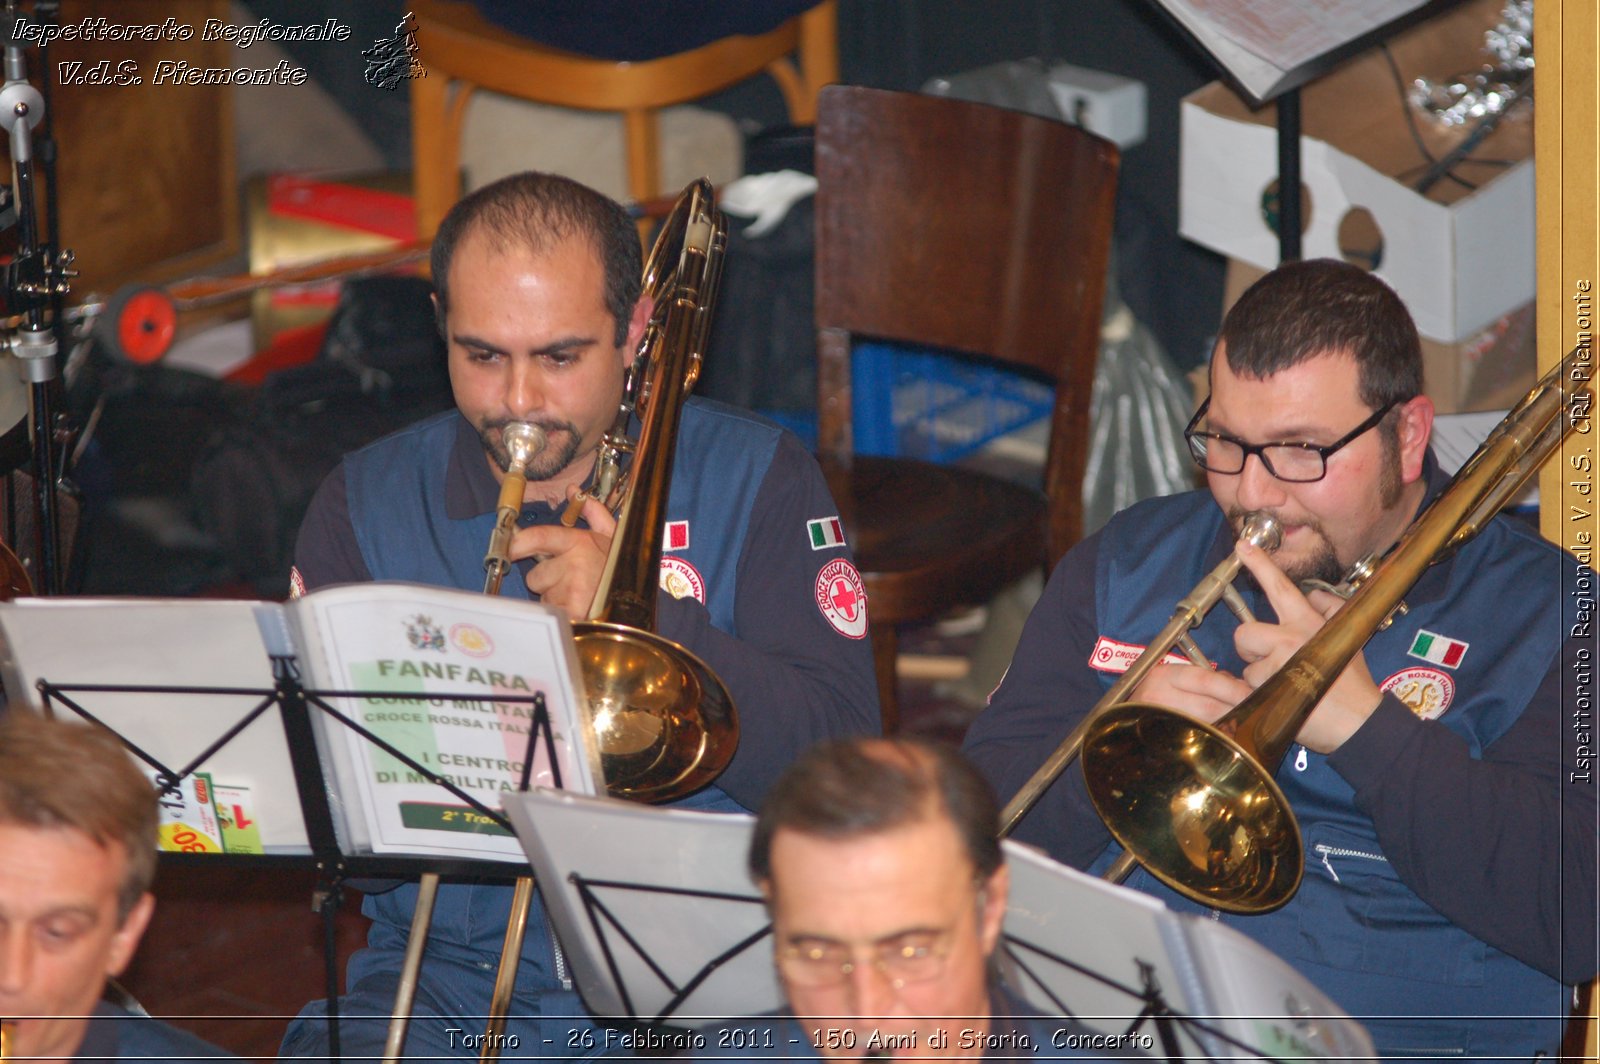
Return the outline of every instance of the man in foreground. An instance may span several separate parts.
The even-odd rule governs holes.
[[[1283,956],[1369,1029],[1383,1055],[1530,1057],[1557,1047],[1572,985],[1595,975],[1596,847],[1593,783],[1584,784],[1562,708],[1587,668],[1594,642],[1563,632],[1559,602],[1580,577],[1575,561],[1516,520],[1501,516],[1454,556],[1431,566],[1406,598],[1410,611],[1371,639],[1306,720],[1276,777],[1301,823],[1305,852],[1304,882],[1290,902],[1268,915],[1214,915]],[[1211,392],[1187,433],[1210,489],[1133,506],[1063,559],[1030,619],[1009,672],[968,734],[965,749],[1003,795],[1016,791],[1169,618],[1176,600],[1231,551],[1244,514],[1263,510],[1281,521],[1285,539],[1276,554],[1238,547],[1255,586],[1240,588],[1259,620],[1245,625],[1217,609],[1193,635],[1215,668],[1159,665],[1135,696],[1213,721],[1278,670],[1337,609],[1337,597],[1297,587],[1307,580],[1336,581],[1361,556],[1387,551],[1445,482],[1429,448],[1434,409],[1422,392],[1420,341],[1402,302],[1381,281],[1348,264],[1322,260],[1281,266],[1246,292],[1226,317],[1211,363]],[[1047,791],[1016,833],[1068,864],[1100,870],[1119,853],[1091,808],[1080,771],[1072,770]],[[1206,911],[1139,871],[1127,882],[1182,911]]]
[[[542,429],[548,444],[528,465],[524,506],[509,552],[516,565],[501,593],[535,599],[586,619],[609,551],[614,522],[603,506],[588,499],[579,528],[557,521],[570,496],[592,485],[597,450],[623,399],[623,379],[650,318],[635,224],[619,205],[569,179],[527,172],[493,183],[457,203],[434,238],[432,269],[456,409],[350,454],[319,490],[299,535],[293,584],[297,591],[349,581],[402,580],[478,591],[507,458],[505,426],[528,421]],[[878,716],[863,592],[819,469],[797,439],[765,421],[716,404],[691,399],[684,408],[666,516],[657,630],[696,654],[723,680],[738,710],[742,735],[732,763],[713,786],[686,800],[696,808],[731,811],[756,808],[771,781],[799,750],[824,737],[876,731]],[[408,1055],[473,1056],[491,996],[510,906],[510,886],[452,882],[440,889],[406,1044]],[[536,903],[527,930],[505,1044],[525,1054],[564,1056],[588,1023]],[[351,960],[342,1016],[381,1017],[392,1007],[418,888],[409,884],[368,897],[363,909],[374,921],[367,948]],[[287,1055],[326,1056],[327,1032],[314,1004],[290,1029],[283,1048]],[[381,1056],[386,1025],[372,1019],[342,1023],[343,1047],[350,1055]]]
[[[158,1061],[232,1056],[188,1033],[100,1001],[107,980],[121,973],[130,961],[154,909],[150,887],[156,867],[158,815],[155,791],[114,737],[102,728],[50,720],[20,709],[0,713],[0,1026],[6,1056],[51,1062],[132,1059]]]
[[[703,1032],[706,1056],[782,1057],[1051,1058],[1081,1055],[1067,1050],[1086,1030],[1065,1020],[1045,1018],[1004,986],[996,966],[1010,878],[996,835],[997,815],[993,791],[955,751],[914,740],[856,740],[825,743],[802,757],[776,784],[758,816],[749,854],[750,872],[766,899],[771,916],[775,962],[788,1005],[785,1014],[728,1025],[739,1037],[725,1040],[717,1029]]]

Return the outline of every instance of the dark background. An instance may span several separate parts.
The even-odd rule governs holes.
[[[1120,193],[1118,247],[1124,299],[1157,336],[1180,369],[1200,364],[1209,353],[1208,340],[1221,311],[1223,263],[1219,257],[1177,237],[1178,107],[1181,97],[1216,77],[1196,46],[1169,22],[1154,0],[840,0],[838,37],[841,81],[878,88],[917,91],[929,80],[1006,60],[1037,57],[1049,63],[1062,61],[1140,80],[1147,86],[1147,139],[1124,155]],[[371,93],[358,68],[325,47],[285,45],[376,141],[394,170],[410,168],[409,117],[404,93]],[[302,0],[248,0],[255,15],[286,23],[311,22],[319,9],[350,24],[357,41],[389,36],[406,11],[403,0],[367,0],[360,5]],[[787,122],[781,98],[772,81],[762,75],[699,104],[732,115],[748,135]],[[629,0],[637,19],[693,17],[697,8],[715,18],[717,0]],[[541,5],[527,4],[522,19],[538,19],[538,10],[570,6],[560,0],[545,0]],[[742,10],[760,5],[761,0],[738,0]],[[608,42],[596,40],[591,51],[605,51]]]

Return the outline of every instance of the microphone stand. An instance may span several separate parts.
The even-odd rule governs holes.
[[[18,231],[18,252],[6,272],[6,292],[12,304],[24,311],[24,323],[8,341],[9,351],[18,359],[31,390],[31,434],[33,457],[35,536],[38,593],[51,596],[59,591],[60,564],[53,435],[54,423],[52,385],[56,377],[58,345],[54,329],[46,323],[45,308],[67,291],[72,255],[63,251],[59,256],[39,238],[34,184],[35,170],[32,131],[43,119],[45,110],[43,94],[26,80],[25,53],[12,32],[17,15],[13,0],[9,0],[0,26],[4,31],[4,82],[0,84],[0,126],[9,136]]]

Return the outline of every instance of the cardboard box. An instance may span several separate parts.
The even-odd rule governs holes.
[[[1429,166],[1404,118],[1400,88],[1382,52],[1372,50],[1301,89],[1303,182],[1309,201],[1302,247],[1305,257],[1344,257],[1370,265],[1403,296],[1423,334],[1450,344],[1468,340],[1533,299],[1535,285],[1532,108],[1521,103],[1473,153],[1454,173],[1474,189],[1444,178],[1422,196],[1410,187]],[[1276,108],[1251,109],[1223,84],[1213,83],[1188,96],[1182,103],[1180,229],[1184,236],[1223,254],[1265,269],[1278,263],[1278,238],[1265,213],[1277,179]],[[1500,0],[1473,0],[1395,37],[1388,45],[1405,84],[1420,76],[1442,79],[1483,65],[1483,34],[1499,20]],[[1466,129],[1448,130],[1418,113],[1417,130],[1433,158],[1442,157],[1466,135]]]
[[[1452,343],[1423,337],[1424,390],[1440,413],[1506,410],[1525,395],[1536,381],[1535,316],[1532,301],[1502,316],[1466,339]],[[1265,274],[1264,270],[1233,259],[1227,269],[1223,306],[1224,314],[1249,285]],[[1203,366],[1196,387],[1202,397],[1207,385]]]

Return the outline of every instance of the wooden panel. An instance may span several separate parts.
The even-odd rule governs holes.
[[[1545,371],[1577,346],[1589,352],[1583,371],[1593,376],[1595,311],[1600,298],[1600,98],[1600,10],[1593,0],[1539,0],[1535,8],[1539,93],[1536,104],[1537,246],[1538,277],[1537,324],[1539,369]],[[1591,648],[1595,595],[1594,551],[1600,532],[1597,519],[1596,432],[1591,408],[1575,411],[1576,430],[1567,440],[1559,456],[1545,467],[1540,480],[1541,526],[1544,536],[1573,552],[1585,566],[1578,586],[1563,589],[1562,618]],[[1597,1059],[1597,980],[1585,987],[1583,1003],[1569,1028],[1562,1054],[1569,1059]],[[1561,740],[1592,745],[1593,718],[1587,714],[1594,689],[1590,671],[1568,678],[1573,730]],[[1593,788],[1593,780],[1571,780],[1566,785]],[[1580,690],[1591,699],[1579,701]]]
[[[103,18],[117,28],[168,21],[193,30],[188,41],[58,41],[50,46],[52,72],[59,78],[77,74],[140,77],[140,84],[53,84],[47,115],[57,142],[62,246],[75,250],[83,276],[73,285],[77,293],[111,288],[129,279],[169,279],[230,257],[238,250],[238,208],[235,187],[232,87],[217,85],[155,84],[161,60],[185,61],[200,67],[235,65],[227,43],[201,41],[206,18],[228,19],[226,0],[193,0],[176,8],[169,0],[64,0],[61,26],[76,26],[84,19]],[[28,51],[30,81],[40,84],[39,49]]]
[[[1600,298],[1600,167],[1597,163],[1600,129],[1597,125],[1600,14],[1592,0],[1543,0],[1535,7],[1540,89],[1536,105],[1538,281],[1537,322],[1539,368],[1543,372],[1582,342],[1592,354],[1596,303]],[[1541,526],[1544,534],[1592,566],[1597,530],[1595,496],[1595,433],[1588,409],[1559,457],[1545,468],[1541,480]]]

